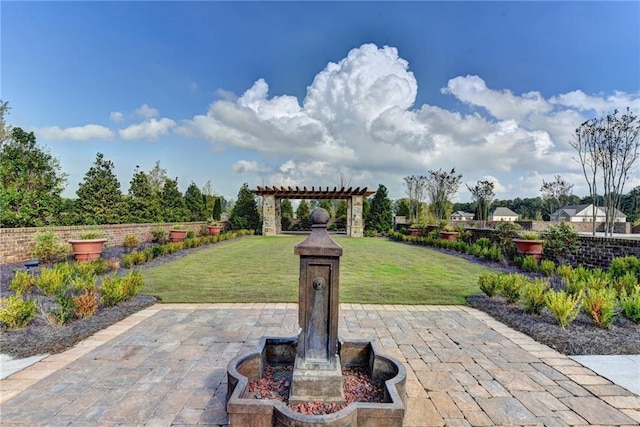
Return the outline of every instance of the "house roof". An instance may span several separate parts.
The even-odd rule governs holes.
[[[504,207],[497,207],[492,214],[492,216],[513,216],[518,217],[518,214],[508,208]]]
[[[590,212],[586,212],[582,215],[577,215],[594,205],[590,204],[582,204],[580,205],[566,205],[559,209],[558,211],[554,212],[553,216],[558,216],[564,212],[567,216],[571,217],[580,216],[590,216],[593,214]],[[617,208],[615,211],[615,217],[626,217],[626,215]],[[605,208],[597,206],[596,209],[601,211],[601,215],[605,215]]]
[[[474,213],[471,213],[463,211],[456,211],[450,216],[456,216],[469,217],[473,217],[474,215]]]

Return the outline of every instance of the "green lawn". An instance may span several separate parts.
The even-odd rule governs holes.
[[[295,245],[304,240],[305,236],[279,236],[275,237],[251,237],[211,246],[179,259],[154,267],[141,270],[146,282],[141,292],[159,297],[164,302],[297,302],[298,286],[299,258],[293,253]],[[380,238],[357,238],[337,237],[336,240],[344,249],[340,267],[340,301],[348,303],[395,304],[463,304],[466,296],[480,292],[476,282],[479,275],[489,269],[460,258],[448,255],[423,247],[403,244]]]

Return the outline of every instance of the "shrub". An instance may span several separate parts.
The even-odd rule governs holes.
[[[628,293],[625,291],[621,297],[620,300],[623,315],[627,318],[633,322],[638,323],[640,322],[640,286],[636,286],[636,287],[632,292]]]
[[[579,246],[578,241],[578,235],[573,226],[570,224],[563,222],[559,224],[549,226],[542,234],[544,241],[543,252],[545,258],[555,260],[553,261],[561,262],[565,259],[567,255],[572,255],[577,251]]]
[[[488,250],[486,258],[492,261],[497,262],[501,262],[503,259],[503,255],[501,250],[499,246],[497,245],[492,245]]]
[[[96,312],[98,308],[98,298],[97,293],[95,288],[90,289],[85,289],[83,293],[72,298],[74,305],[74,315],[80,318],[84,318],[93,316]]]
[[[589,290],[599,290],[604,289],[608,287],[609,281],[608,277],[599,275],[597,273],[586,277],[581,280],[583,287]]]
[[[11,328],[21,328],[25,326],[35,317],[36,309],[36,305],[35,301],[29,300],[25,300],[19,295],[11,295],[4,303],[2,309],[0,309],[0,321],[4,323]]]
[[[525,312],[532,314],[540,314],[545,305],[546,299],[546,293],[550,287],[548,281],[540,279],[535,279],[535,281],[527,283],[523,288],[522,293],[522,301]]]
[[[626,274],[617,278],[611,280],[611,284],[616,290],[620,296],[624,293],[629,294],[633,293],[634,290],[639,284],[638,280],[635,275],[631,272],[627,272]]]
[[[9,284],[9,288],[18,294],[22,295],[29,292],[31,288],[35,285],[35,279],[33,275],[28,272],[20,271],[16,271],[14,276]]]
[[[546,294],[545,302],[547,307],[550,311],[558,323],[563,329],[575,320],[580,310],[580,302],[583,294],[571,295],[562,290],[558,291],[549,290]]]
[[[119,270],[120,266],[120,259],[116,258],[118,257],[114,257],[107,260],[108,270],[109,271],[113,272],[117,272]]]
[[[60,242],[59,240],[53,231],[47,231],[45,232],[37,233],[34,237],[36,244],[30,249],[30,254],[44,264],[48,264],[65,258],[67,254],[71,251],[69,244]]]
[[[501,222],[495,225],[495,230],[497,239],[497,243],[505,257],[509,260],[513,260],[517,253],[515,244],[512,240],[518,236],[521,227],[519,225],[512,222]]]
[[[144,284],[144,280],[140,272],[135,270],[122,277],[113,276],[107,277],[103,280],[100,290],[102,304],[106,307],[111,307],[116,305],[123,301],[135,296],[140,290]]]
[[[555,265],[553,261],[549,260],[541,260],[539,267],[540,272],[546,277],[549,277],[553,275],[555,271]]]
[[[530,255],[523,258],[521,267],[524,271],[531,272],[536,272],[538,269],[538,262],[536,258]]]
[[[161,228],[157,228],[152,230],[151,229],[151,233],[153,241],[159,244],[163,244],[167,242],[169,237],[169,232]]]
[[[57,305],[57,308],[53,309],[50,313],[59,325],[63,325],[73,318],[75,309],[75,304],[73,299],[63,294],[57,294],[55,297],[55,301]]]
[[[99,230],[93,229],[89,230],[82,231],[78,234],[80,239],[85,240],[97,239],[105,237],[105,233]]]
[[[573,279],[574,275],[574,271],[573,267],[567,264],[561,264],[557,267],[556,272],[557,276],[564,282],[567,278]]]
[[[157,246],[151,246],[151,249],[153,258],[156,258],[161,256],[164,255],[165,251],[165,250],[164,246],[160,245],[155,245]]]
[[[500,277],[500,291],[501,295],[505,297],[508,303],[514,303],[518,301],[523,288],[528,282],[527,278],[519,274],[505,274]]]
[[[81,276],[77,276],[71,279],[68,287],[74,292],[79,292],[84,291],[95,288],[97,280],[96,276],[91,275]]]
[[[633,273],[640,282],[640,259],[634,256],[630,255],[630,256],[621,257],[617,257],[613,258],[610,264],[609,269],[609,273],[612,278],[616,279],[621,277],[628,273]]]
[[[195,236],[195,232],[191,230],[188,230],[185,237],[187,238],[185,239],[193,239]]]
[[[124,237],[123,246],[127,251],[130,251],[139,246],[139,240],[136,234],[128,234]]]
[[[65,273],[62,268],[45,268],[47,269],[42,269],[40,274],[36,280],[36,286],[42,293],[48,296],[53,296],[63,291],[69,278]]]
[[[500,291],[500,286],[499,275],[496,273],[484,273],[479,276],[479,287],[487,296],[492,297]]]
[[[491,247],[492,243],[490,239],[485,237],[480,237],[475,243],[476,245],[483,249],[487,249]]]
[[[540,237],[538,233],[531,231],[525,231],[527,232],[522,232],[519,237],[520,239],[529,240],[539,240]]]
[[[588,288],[583,301],[583,306],[585,311],[594,321],[597,326],[601,328],[607,328],[612,324],[615,319],[615,312],[617,295],[615,290],[610,288]]]
[[[134,264],[135,253],[133,252],[128,254],[124,254],[121,259],[121,263],[123,267],[128,269],[132,267]]]

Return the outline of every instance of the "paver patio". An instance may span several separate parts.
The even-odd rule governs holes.
[[[100,332],[66,352],[48,357],[0,382],[1,425],[223,425],[228,422],[225,408],[227,363],[237,355],[254,349],[261,336],[294,336],[297,332],[297,304],[208,304],[154,305]],[[405,363],[408,372],[406,426],[575,425],[640,425],[640,397],[598,375],[571,359],[494,320],[482,312],[463,306],[422,306],[341,304],[340,336],[346,339],[368,339],[378,341],[388,354]]]

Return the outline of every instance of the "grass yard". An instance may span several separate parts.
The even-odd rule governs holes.
[[[288,236],[268,237],[256,236],[216,245],[161,265],[141,270],[146,282],[141,293],[157,296],[165,303],[183,302],[203,303],[224,302],[297,302],[298,290],[299,257],[293,254],[294,246],[303,241],[305,236]],[[399,243],[380,238],[359,238],[337,237],[336,241],[344,250],[340,266],[340,301],[346,303],[395,304],[464,304],[466,296],[480,292],[477,283],[478,276],[489,269],[460,258],[448,255],[423,247]]]

